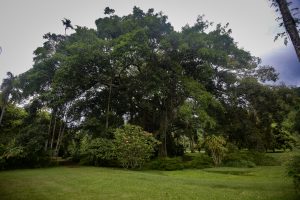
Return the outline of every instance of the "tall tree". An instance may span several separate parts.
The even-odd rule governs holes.
[[[7,78],[3,79],[3,81],[0,88],[1,90],[1,102],[0,102],[1,107],[0,122],[0,126],[4,115],[6,106],[8,105],[9,101],[13,99],[12,97],[14,90],[14,81],[16,77],[10,72],[7,72]]]
[[[69,36],[59,37],[49,34],[48,39],[44,46],[37,49],[34,67],[21,76],[25,96],[39,96],[48,108],[52,109],[56,115],[52,117],[52,123],[48,128],[55,146],[55,138],[61,138],[63,127],[61,121],[67,115],[77,129],[83,129],[95,137],[109,137],[109,130],[123,124],[125,118],[132,124],[140,125],[146,131],[154,133],[161,142],[158,154],[162,156],[172,155],[172,145],[174,137],[175,122],[182,120],[187,132],[194,132],[197,127],[206,128],[205,123],[218,124],[218,113],[222,113],[220,107],[229,105],[236,106],[231,99],[239,101],[235,89],[244,77],[250,76],[256,78],[259,61],[248,52],[238,48],[230,34],[231,30],[226,26],[219,25],[207,31],[211,24],[200,16],[193,26],[186,26],[180,31],[174,31],[166,16],[151,9],[146,12],[134,6],[132,14],[120,17],[111,13],[102,18],[96,20],[97,30],[79,27],[75,28],[75,33]],[[190,101],[196,104],[191,107],[180,113],[180,108]],[[264,80],[269,77],[269,68],[263,68],[262,72]],[[193,107],[197,108],[197,112],[193,112]],[[189,128],[193,125],[193,131]]]

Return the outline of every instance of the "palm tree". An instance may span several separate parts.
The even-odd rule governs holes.
[[[0,88],[2,92],[1,93],[0,105],[1,107],[0,124],[0,126],[4,115],[5,109],[8,104],[10,100],[10,96],[12,95],[14,87],[13,88],[14,81],[16,77],[10,72],[7,72],[7,78],[3,79],[3,81]]]
[[[74,29],[72,25],[71,24],[71,20],[64,18],[64,20],[62,20],[62,22],[65,27],[65,36],[66,34],[66,30],[69,28]]]

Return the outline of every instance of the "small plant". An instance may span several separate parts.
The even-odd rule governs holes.
[[[115,139],[115,152],[117,159],[122,165],[125,168],[141,168],[147,160],[148,161],[154,152],[155,148],[159,142],[153,137],[151,133],[144,131],[141,127],[127,124],[122,128],[116,129],[114,133]]]

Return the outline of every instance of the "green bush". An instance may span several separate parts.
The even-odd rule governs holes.
[[[237,152],[239,151],[238,147],[234,144],[229,142],[226,144],[226,147],[228,151],[228,153],[232,153]]]
[[[281,164],[280,162],[273,157],[268,155],[264,153],[252,151],[250,151],[249,153],[248,151],[249,158],[250,156],[250,161],[254,162],[256,165],[261,166],[276,166]]]
[[[0,169],[4,169],[13,168],[20,163],[20,160],[25,156],[24,152],[24,148],[16,144],[16,140],[14,139],[13,139],[6,145],[0,144]]]
[[[245,168],[252,168],[256,166],[256,164],[251,161],[247,160],[237,160],[233,161],[227,161],[226,164],[225,162],[223,166],[230,167]]]
[[[300,191],[300,157],[299,155],[294,157],[293,158],[288,165],[288,175],[292,177],[293,177],[293,181],[296,189],[299,193]]]
[[[43,150],[42,146],[37,145],[37,143],[34,139],[30,140],[29,141],[27,145],[22,146],[16,139],[12,139],[8,144],[4,145],[5,144],[0,144],[0,169],[7,169],[24,168],[31,167],[29,168],[43,167],[48,166],[50,163],[50,159]]]
[[[152,134],[144,131],[141,127],[128,124],[121,128],[115,130],[114,134],[115,138],[114,142],[115,148],[114,146],[115,154],[117,159],[121,164],[125,168],[141,168],[147,160],[148,161],[153,154],[155,150],[155,148],[159,143],[153,136]]]
[[[80,160],[80,143],[78,143],[73,139],[70,143],[67,148],[69,154],[73,162],[79,162]]]
[[[116,167],[120,165],[125,168],[141,168],[146,161],[148,161],[154,152],[154,149],[158,142],[150,133],[143,131],[141,127],[137,126],[130,125],[126,125],[122,128],[116,129],[114,132],[115,139],[97,138],[93,139],[87,134],[80,135],[80,137],[78,141],[73,140],[71,144],[69,145],[68,150],[73,160],[79,160],[81,164],[85,165],[104,166],[110,166]]]
[[[168,158],[158,158],[149,162],[146,167],[146,168],[155,170],[172,171],[176,170],[180,170],[184,169],[184,166],[181,158],[179,157],[170,158],[166,157]]]
[[[182,156],[184,157],[178,157],[168,158],[170,157],[164,158],[158,158],[147,163],[146,168],[149,169],[159,170],[168,171],[178,170],[187,169],[200,169],[209,168],[213,166],[214,166],[213,159],[206,154],[203,154],[199,153],[199,155],[194,156],[186,155]]]
[[[300,174],[297,174],[293,176],[293,180],[295,187],[298,193],[299,192],[300,194]]]
[[[87,136],[83,137],[80,143],[80,148],[79,152],[80,156],[80,164],[88,165],[101,166],[114,166],[118,163],[115,162],[116,158],[114,150],[114,146],[113,141],[108,139],[102,138],[91,139]]]
[[[213,166],[214,164],[212,158],[207,155],[208,154],[203,154],[199,153],[199,155],[195,156],[191,156],[192,159],[185,162],[184,163],[184,167],[187,168],[200,169],[209,168]]]
[[[255,167],[256,165],[261,166],[273,166],[281,164],[274,158],[263,153],[250,151],[235,151],[230,153],[229,153],[224,157],[223,166],[234,167]]]

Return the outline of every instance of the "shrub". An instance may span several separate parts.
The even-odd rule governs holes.
[[[187,168],[201,169],[208,168],[212,167],[214,164],[212,158],[207,155],[208,154],[203,154],[199,153],[199,155],[195,156],[191,156],[192,159],[184,163],[184,167]]]
[[[232,153],[240,151],[239,150],[237,146],[235,144],[228,142],[226,145],[227,150],[228,148],[228,153]]]
[[[116,164],[115,159],[116,159],[114,151],[114,148],[113,141],[108,139],[102,138],[91,139],[87,136],[86,136],[84,137],[83,137],[80,143],[80,162],[81,164],[98,166],[115,166]]]
[[[236,160],[232,161],[226,161],[228,162],[224,163],[224,166],[229,167],[247,168],[252,168],[256,166],[256,164],[251,161],[247,160]]]
[[[224,159],[223,166],[234,167],[255,167],[256,165],[265,166],[271,166],[278,165],[279,163],[276,159],[263,153],[251,151],[237,151],[229,153],[224,157]]]
[[[184,166],[181,158],[177,157],[171,158],[165,157],[167,158],[158,158],[154,160],[153,160],[147,164],[147,168],[155,170],[172,171],[176,170],[180,170],[184,169]]]
[[[200,169],[212,167],[214,164],[212,158],[210,157],[206,154],[199,153],[199,154],[195,156],[193,155],[185,155],[181,157],[175,157],[169,158],[171,157],[162,158],[158,158],[151,161],[147,163],[146,168],[149,169],[157,170],[170,171],[186,169]]]
[[[249,155],[250,161],[251,161],[255,163],[256,165],[261,166],[273,166],[280,165],[280,162],[273,157],[270,156],[264,153],[252,151],[249,151],[247,154],[248,157]]]
[[[80,144],[79,144],[73,139],[69,145],[68,146],[68,152],[72,160],[72,161],[77,162],[81,161],[80,160]]]
[[[154,152],[155,148],[159,142],[153,137],[151,133],[143,131],[141,127],[127,124],[122,128],[116,129],[114,133],[115,139],[115,152],[117,159],[122,165],[125,168],[141,168],[147,160],[148,161]]]
[[[17,145],[15,139],[13,139],[6,145],[0,144],[0,169],[5,169],[15,167],[16,164],[20,163],[20,160],[25,156],[24,153],[23,147]]]
[[[36,167],[41,167],[48,166],[50,163],[50,159],[42,149],[40,149],[40,146],[36,144],[36,142],[34,139],[30,140],[28,144],[24,146],[21,145],[16,139],[12,139],[8,144],[4,145],[5,144],[0,144],[0,169],[13,169],[17,168]]]
[[[299,193],[300,191],[300,157],[299,155],[294,157],[293,158],[288,165],[288,175],[292,177],[293,177],[293,181],[296,189]]]
[[[116,158],[114,155],[114,149],[113,140],[104,138],[97,138],[93,139],[91,136],[86,133],[82,132],[84,133],[77,133],[74,138],[70,143],[68,147],[68,153],[71,157],[72,162],[78,162],[83,165],[104,166],[118,166],[116,162],[115,163]]]

